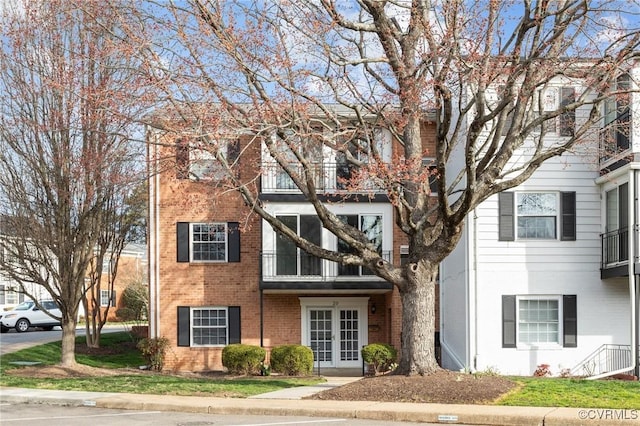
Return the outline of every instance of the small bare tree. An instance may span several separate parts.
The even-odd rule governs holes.
[[[142,180],[139,173],[142,144],[134,145],[130,142],[136,133],[130,118],[141,115],[141,100],[132,98],[141,85],[132,72],[135,66],[127,52],[113,41],[119,30],[116,15],[107,2],[54,0],[3,2],[0,37],[0,212],[5,216],[9,231],[0,238],[0,249],[8,255],[0,259],[0,266],[11,279],[21,284],[31,283],[46,289],[59,305],[62,315],[62,365],[75,366],[75,332],[80,304],[87,289],[85,279],[100,243],[110,238],[103,233],[111,231],[115,205],[130,192],[134,182]]]
[[[132,190],[130,194],[115,194],[111,195],[102,215],[102,222],[99,227],[100,230],[93,257],[90,262],[86,281],[87,287],[83,300],[83,304],[85,315],[86,342],[89,347],[100,347],[101,330],[107,322],[115,293],[114,287],[118,274],[118,268],[122,252],[128,242],[133,242],[138,236],[139,229],[144,227],[147,198],[146,185],[140,184]],[[109,303],[104,306],[101,302],[101,296],[103,289],[109,293]]]

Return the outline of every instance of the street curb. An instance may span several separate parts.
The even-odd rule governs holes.
[[[39,390],[1,387],[0,392],[0,401],[5,402],[93,407],[111,409],[154,411],[166,411],[229,415],[336,417],[368,420],[449,424],[460,423],[474,425],[501,426],[591,426],[640,425],[640,409],[616,410],[543,407],[522,407],[479,405],[468,405],[358,401],[222,398],[185,396]]]

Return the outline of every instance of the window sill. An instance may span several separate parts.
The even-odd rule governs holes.
[[[563,346],[559,344],[555,343],[551,343],[547,344],[531,345],[522,344],[518,344],[516,348],[518,350],[527,351],[550,350],[562,350]]]

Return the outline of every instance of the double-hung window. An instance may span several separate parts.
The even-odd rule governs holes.
[[[504,192],[499,194],[499,240],[503,241],[524,240],[549,240],[558,239],[567,241],[576,239],[576,192]]]
[[[555,239],[556,237],[558,210],[558,200],[557,193],[527,193],[517,193],[516,198],[517,232],[518,239]]]
[[[115,306],[115,292],[112,293],[111,291],[107,290],[100,290],[100,306],[105,307],[111,306]]]
[[[226,261],[227,233],[227,223],[191,223],[192,261],[205,261],[222,262]]]
[[[560,303],[559,298],[547,299],[549,298],[527,298],[523,297],[518,299],[518,342],[527,345],[551,345],[560,344]]]
[[[571,347],[577,347],[577,299],[575,295],[503,295],[502,300],[502,319],[503,323],[502,330],[502,346],[506,348]]]
[[[4,285],[0,285],[0,304],[12,305],[16,305],[24,301],[24,294],[15,290],[9,286]]]
[[[177,318],[178,346],[183,347],[218,347],[241,342],[241,318],[239,306],[179,306],[177,312]]]
[[[177,262],[210,263],[219,262],[240,262],[240,241],[239,226],[238,222],[177,222]]]
[[[192,346],[223,346],[227,344],[228,340],[228,323],[227,308],[205,307],[207,308],[192,308],[191,312]]]
[[[224,179],[227,175],[227,171],[222,164],[218,160],[216,156],[219,155],[225,158],[229,164],[236,160],[238,153],[238,141],[225,139],[217,140],[211,140],[204,138],[192,139],[183,138],[176,142],[176,153],[177,179],[206,180],[219,180]]]

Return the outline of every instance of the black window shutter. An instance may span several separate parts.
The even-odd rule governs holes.
[[[566,241],[576,241],[576,192],[562,192],[560,201],[561,215],[561,240]]]
[[[563,347],[577,347],[577,295],[563,295]]]
[[[116,302],[117,300],[116,298],[117,294],[115,290],[113,290],[111,296],[111,306],[114,307],[116,306]]]
[[[5,285],[0,285],[0,304],[5,304]]]
[[[175,148],[176,172],[176,179],[189,179],[189,142],[187,138],[182,138],[176,141]]]
[[[234,139],[236,140],[229,141],[227,147],[227,156],[226,158],[229,165],[231,165],[238,159],[240,152],[240,143],[239,139]]]
[[[177,345],[181,347],[186,347],[190,346],[190,308],[187,306],[178,306],[177,317],[178,321],[177,328]]]
[[[177,222],[177,262],[190,262],[189,237],[189,222]]]
[[[575,130],[575,109],[573,110],[564,112],[560,116],[560,136],[574,136]],[[571,87],[561,87],[561,93],[560,106],[564,107],[574,102],[575,102],[575,89]]]
[[[228,262],[240,262],[240,239],[239,222],[228,222],[228,254],[227,258]]]
[[[502,327],[502,348],[516,348],[516,295],[502,295],[502,318],[503,322]]]
[[[514,192],[502,192],[498,194],[499,196],[499,241],[514,241],[515,237],[514,222]]]
[[[230,306],[228,308],[229,340],[229,344],[241,343],[241,327],[240,306]]]

